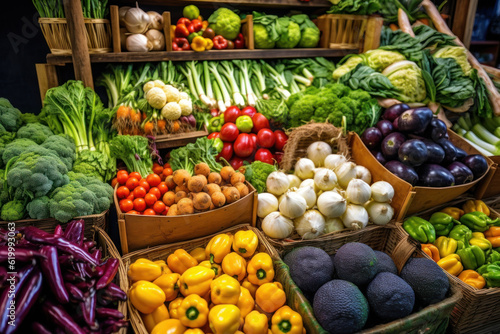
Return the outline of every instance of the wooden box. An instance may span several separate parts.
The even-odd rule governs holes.
[[[195,131],[175,134],[160,135],[155,137],[155,142],[158,149],[172,148],[184,146],[189,143],[193,143],[199,138],[204,137],[209,135],[205,125],[202,130]]]
[[[500,156],[491,156],[487,157],[495,164],[491,166],[487,176],[478,184],[475,194],[476,199],[487,198],[492,197],[500,194],[500,172],[499,168],[500,164]]]

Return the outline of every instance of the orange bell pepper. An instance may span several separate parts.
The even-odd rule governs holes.
[[[421,248],[434,262],[438,262],[440,259],[439,251],[437,247],[435,245],[431,244],[421,244]]]
[[[178,273],[182,275],[186,270],[197,265],[198,261],[183,249],[177,249],[176,251],[168,256],[167,261],[169,267],[173,272]]]
[[[488,230],[484,232],[484,234],[487,240],[491,243],[493,248],[495,248],[500,247],[500,227],[494,226],[493,226],[488,229]]]
[[[469,200],[465,202],[463,206],[463,210],[467,213],[476,212],[481,212],[487,215],[488,217],[490,214],[490,210],[486,204],[483,201],[479,200]]]
[[[269,313],[273,313],[281,307],[286,303],[286,295],[281,286],[282,284],[266,283],[257,288],[255,300],[258,306],[265,312]]]
[[[447,207],[439,211],[445,213],[452,217],[454,219],[459,220],[461,216],[465,214],[464,210],[459,209],[461,208],[453,207]]]
[[[482,289],[486,284],[486,282],[484,278],[477,272],[473,270],[464,270],[466,271],[462,271],[458,277],[461,280],[465,283],[469,285],[478,289]]]

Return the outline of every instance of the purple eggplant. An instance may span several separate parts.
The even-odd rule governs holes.
[[[469,155],[465,157],[462,161],[472,172],[474,176],[474,179],[477,179],[484,175],[488,169],[488,164],[486,160],[482,155],[476,154],[474,155]]]
[[[74,258],[72,255],[68,255],[64,254],[59,256],[59,262],[61,266],[72,266],[74,262]]]
[[[83,243],[83,247],[87,252],[91,252],[92,249],[96,246],[96,242],[91,240],[92,241],[86,241]]]
[[[430,123],[433,117],[433,112],[429,108],[425,107],[411,109],[404,111],[398,119],[398,127],[400,131],[409,132],[417,134],[425,131]]]
[[[109,334],[117,332],[122,328],[124,328],[128,327],[128,321],[124,320],[108,319],[102,323],[102,327],[104,328],[102,332],[104,334]]]
[[[361,137],[361,139],[366,146],[370,149],[375,149],[379,147],[381,142],[383,138],[383,136],[381,132],[378,128],[374,127],[371,127],[366,129],[363,133]]]
[[[427,148],[424,142],[420,140],[416,139],[412,139],[404,142],[400,147],[398,153],[399,160],[405,164],[412,166],[419,166],[423,164],[427,159],[428,153]]]
[[[96,311],[98,319],[99,318],[108,318],[123,319],[124,317],[123,313],[122,313],[116,309],[110,308],[99,307]]]
[[[85,223],[83,219],[79,219],[81,220],[74,220],[72,221],[68,224],[64,233],[64,236],[67,240],[80,246],[82,246],[84,235],[84,229]]]
[[[35,258],[43,258],[44,256],[38,252],[31,249],[23,248],[19,247],[15,247],[14,254],[13,258],[17,261],[24,262],[29,262],[33,260]],[[7,261],[8,261],[9,257],[9,247],[7,246],[0,246],[0,263]]]
[[[82,291],[79,288],[72,284],[66,281],[65,286],[71,297],[72,298],[77,301],[83,301],[84,299],[84,295]]]
[[[422,140],[426,146],[428,154],[427,153],[428,160],[427,158],[427,163],[439,164],[444,160],[445,156],[445,152],[443,148],[438,144],[431,140],[425,139],[423,140]]]
[[[399,118],[397,118],[392,122],[394,132],[395,131],[399,131],[399,122],[398,124]]]
[[[398,177],[411,184],[411,185],[415,185],[418,181],[418,175],[414,169],[413,167],[405,165],[399,161],[395,160],[386,163],[385,166],[389,171]]]
[[[38,322],[33,322],[31,326],[31,328],[34,334],[52,334],[52,331],[49,330],[43,325]]]
[[[106,287],[114,278],[118,270],[119,263],[119,259],[109,259],[106,265],[106,267],[105,271],[103,275],[98,281],[96,285],[96,289],[101,289]]]
[[[63,275],[64,281],[66,281],[71,282],[75,284],[79,282],[85,282],[85,278],[81,276],[77,273],[73,271],[67,270],[66,269]]]
[[[44,313],[49,319],[52,322],[58,326],[58,327],[65,328],[66,331],[73,334],[85,334],[85,332],[72,318],[66,311],[63,307],[54,303],[50,300],[46,300],[42,305],[42,309]]]
[[[192,127],[196,128],[196,124],[197,124],[196,120],[193,114],[191,114],[187,116],[189,123]]]
[[[96,293],[95,289],[91,288],[84,296],[84,301],[80,303],[80,310],[86,323],[91,330],[95,330],[100,327],[96,321],[96,309],[97,305],[96,298]]]
[[[454,161],[456,161],[457,155],[456,147],[448,140],[443,138],[443,139],[438,140],[437,142],[443,149],[445,153],[445,157],[443,160],[444,165],[450,164]]]
[[[112,298],[116,300],[125,301],[126,301],[127,297],[127,294],[118,286],[114,283],[109,283],[107,287],[103,290],[105,294]]]
[[[472,182],[474,178],[474,176],[471,170],[464,164],[460,162],[456,161],[452,163],[446,168],[450,171],[453,176],[455,180],[455,185],[459,185],[467,183]]]
[[[377,122],[376,126],[380,131],[381,132],[383,137],[385,137],[394,131],[393,123],[388,120],[379,120],[381,121]]]
[[[399,147],[405,142],[406,138],[402,133],[398,132],[393,132],[384,138],[381,145],[381,150],[385,158],[389,160],[396,159],[397,160]]]
[[[371,152],[373,155],[377,160],[379,162],[384,166],[387,161],[382,153],[382,152],[375,150],[371,150]]]
[[[47,279],[50,288],[56,298],[61,304],[65,304],[69,302],[69,295],[64,285],[64,281],[59,264],[58,260],[57,251],[56,247],[52,246],[44,246],[40,248],[40,253],[46,256],[46,258],[41,260],[40,263],[41,268],[44,275]]]
[[[57,225],[55,229],[54,230],[54,236],[63,236],[64,234],[64,232],[61,226],[62,225]]]
[[[457,155],[456,153],[456,159],[457,161],[461,161],[468,155],[467,152],[466,152],[462,149],[458,147],[455,147]]]
[[[436,141],[440,139],[449,139],[447,126],[446,125],[442,120],[435,118],[433,118],[430,123],[429,127],[430,133],[432,140]]]
[[[439,165],[435,164],[423,164],[418,170],[419,181],[419,185],[426,187],[446,187],[455,185],[455,180],[451,172],[445,168]]]
[[[400,116],[405,111],[410,109],[410,108],[407,104],[401,103],[400,104],[396,104],[390,107],[385,110],[383,115],[382,118],[391,122],[392,122]]]

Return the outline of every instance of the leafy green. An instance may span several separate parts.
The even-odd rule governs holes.
[[[278,16],[274,15],[268,15],[253,11],[254,36],[254,40],[255,48],[260,49],[267,49],[274,48],[277,40],[279,40],[280,36],[276,28]]]
[[[111,157],[122,160],[126,165],[129,172],[139,172],[144,178],[151,173],[153,164],[149,147],[149,143],[147,138],[140,136],[119,135],[113,138],[110,143],[110,149]]]
[[[427,95],[426,90],[426,82],[422,74],[422,70],[418,67],[416,63],[405,60],[403,61],[399,61],[386,68],[383,73],[388,78],[399,93],[398,98],[401,102],[420,102],[425,100]]]
[[[337,68],[333,71],[332,75],[334,80],[337,80],[355,68],[356,66],[364,61],[364,58],[360,55],[350,55],[345,57],[338,63]]]
[[[205,137],[197,139],[195,143],[190,143],[183,147],[175,149],[170,152],[170,158],[169,162],[173,170],[183,169],[187,171],[192,175],[194,171],[194,167],[197,163],[206,162],[212,172],[219,172],[223,166],[216,161],[215,158],[218,154],[217,150],[213,145],[214,141]]]
[[[382,74],[374,70],[370,67],[359,63],[354,69],[341,77],[338,82],[347,86],[354,90],[361,89],[369,93],[373,96],[384,98],[397,98],[397,91],[388,78]]]
[[[245,166],[245,179],[252,184],[252,186],[256,188],[257,192],[260,193],[266,192],[266,181],[269,174],[275,171],[277,171],[277,167],[275,165],[271,165],[260,161],[255,161],[250,164]]]
[[[257,111],[265,116],[269,120],[281,125],[286,126],[289,110],[286,103],[283,99],[258,99],[255,107]]]
[[[279,48],[294,48],[300,42],[301,38],[301,31],[300,26],[288,17],[279,17],[276,22],[276,29],[280,37],[276,42],[276,46]]]
[[[364,53],[363,56],[367,65],[376,71],[382,71],[388,66],[398,61],[405,60],[405,57],[397,51],[391,51],[379,49],[371,50]]]
[[[214,31],[216,35],[221,35],[225,38],[230,40],[234,40],[238,35],[240,31],[241,24],[241,20],[239,16],[235,13],[229,9],[223,7],[216,10],[208,19],[210,26]]]
[[[293,21],[299,25],[301,33],[301,38],[299,42],[298,47],[308,48],[312,48],[316,47],[319,42],[320,38],[320,31],[318,27],[312,22],[306,14],[298,14],[290,17],[292,21]]]
[[[381,8],[379,0],[329,0],[332,4],[332,6],[328,12],[328,13],[339,14],[347,14],[368,15],[373,14]]]

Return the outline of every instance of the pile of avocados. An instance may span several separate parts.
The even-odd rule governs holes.
[[[332,257],[320,248],[310,246],[297,248],[285,255],[284,262],[288,265],[291,277],[312,305],[316,319],[325,330],[333,334],[354,333],[364,328],[368,328],[402,318],[427,306],[442,301],[450,288],[447,276],[434,261],[424,258],[409,258],[398,277],[396,267],[390,256],[383,252],[377,251],[362,243],[353,242],[345,244]]]

